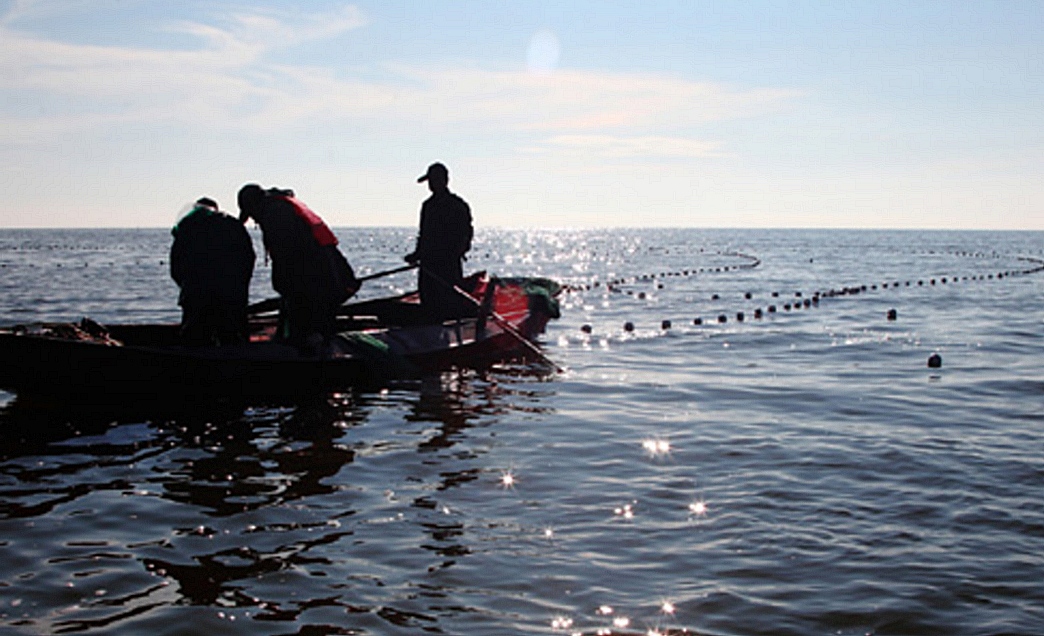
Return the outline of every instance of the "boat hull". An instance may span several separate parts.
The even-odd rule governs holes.
[[[73,325],[0,328],[0,387],[24,395],[42,395],[61,398],[118,401],[124,399],[212,399],[232,396],[277,399],[384,384],[391,380],[414,378],[426,372],[455,367],[482,367],[502,361],[526,358],[527,345],[521,340],[535,338],[558,312],[535,302],[516,285],[506,285],[490,294],[490,307],[474,316],[437,324],[383,325],[378,318],[361,316],[358,311],[347,311],[340,324],[345,329],[319,354],[304,354],[293,346],[270,339],[275,321],[261,317],[254,322],[255,334],[250,343],[219,347],[189,347],[177,344],[178,325],[112,325],[98,338]],[[408,297],[359,304],[360,311],[416,313],[415,300]],[[359,327],[375,319],[377,324]]]
[[[360,384],[370,372],[362,359],[350,356],[334,359],[303,358],[293,347],[269,343],[216,348],[190,348],[178,346],[111,346],[89,342],[74,342],[42,337],[0,334],[0,356],[7,362],[0,374],[0,387],[24,394],[65,395],[75,399],[132,396],[140,397],[151,396],[213,398],[223,396],[286,396]]]

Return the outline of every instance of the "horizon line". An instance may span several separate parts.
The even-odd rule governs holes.
[[[624,230],[696,230],[727,231],[746,230],[797,231],[881,231],[894,232],[898,231],[967,232],[1044,232],[1044,228],[987,228],[901,227],[832,226],[713,226],[667,225],[634,226],[630,225],[610,226],[528,226],[503,225],[476,225],[476,231],[488,229],[501,230],[544,231],[601,231]],[[159,225],[144,225],[140,226],[14,226],[8,227],[0,226],[0,231],[12,231],[29,230],[33,231],[80,230],[168,230],[173,226]],[[331,225],[331,229],[417,229],[416,223],[409,225]]]

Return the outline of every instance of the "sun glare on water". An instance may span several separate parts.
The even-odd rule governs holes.
[[[500,485],[504,488],[509,489],[514,488],[517,482],[516,478],[511,470],[506,471],[502,472],[500,479]]]
[[[669,441],[665,439],[647,439],[642,441],[642,448],[652,457],[661,457],[670,454],[671,450],[671,446]]]

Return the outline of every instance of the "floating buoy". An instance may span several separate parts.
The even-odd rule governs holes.
[[[644,299],[646,298],[646,294],[645,292],[641,292],[638,294],[638,298],[640,299]]]
[[[745,318],[744,312],[738,312],[736,315],[736,320],[739,322],[743,322]]]
[[[717,319],[719,323],[725,323],[727,322],[727,318],[724,314],[720,314]]]
[[[777,310],[775,305],[769,305],[767,309],[768,312],[771,313],[775,313]]]
[[[588,324],[585,324],[581,326],[581,331],[584,333],[588,334],[592,333],[592,326]]]
[[[930,368],[940,368],[942,365],[942,358],[938,353],[934,353],[928,358],[927,365]]]
[[[693,324],[697,326],[704,324],[702,318],[698,317],[693,319]]]
[[[631,322],[625,322],[623,327],[625,331],[629,332],[633,332],[634,330],[634,324]]]
[[[672,324],[670,320],[663,320],[661,323],[661,329],[666,330],[667,330],[671,329],[672,325]]]
[[[762,311],[760,308],[756,308],[754,312],[754,318],[757,319],[761,319],[762,317]]]
[[[746,300],[747,299],[752,299],[752,295],[750,292],[746,292],[744,296]]]
[[[895,321],[897,318],[897,310],[893,308],[888,310],[887,315],[887,320],[891,321]]]
[[[774,291],[775,292],[772,292],[771,296],[774,297],[774,298],[779,296],[779,293]]]
[[[721,297],[717,294],[713,294],[711,297],[711,300],[719,300],[720,298]]]

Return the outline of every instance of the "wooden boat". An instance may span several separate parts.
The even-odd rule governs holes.
[[[342,390],[420,376],[424,372],[454,367],[484,367],[496,362],[533,357],[531,340],[543,331],[548,321],[559,316],[556,297],[561,288],[553,280],[529,278],[497,279],[476,273],[463,285],[477,301],[472,315],[435,324],[425,319],[416,293],[348,304],[338,312],[338,334],[318,353],[309,354],[274,338],[277,316],[263,314],[252,317],[249,343],[225,346],[186,346],[178,343],[178,324],[131,324],[102,326],[86,318],[79,323],[25,325],[0,328],[0,388],[22,395],[35,395],[148,399],[152,395],[185,399],[253,396],[271,398]]]

